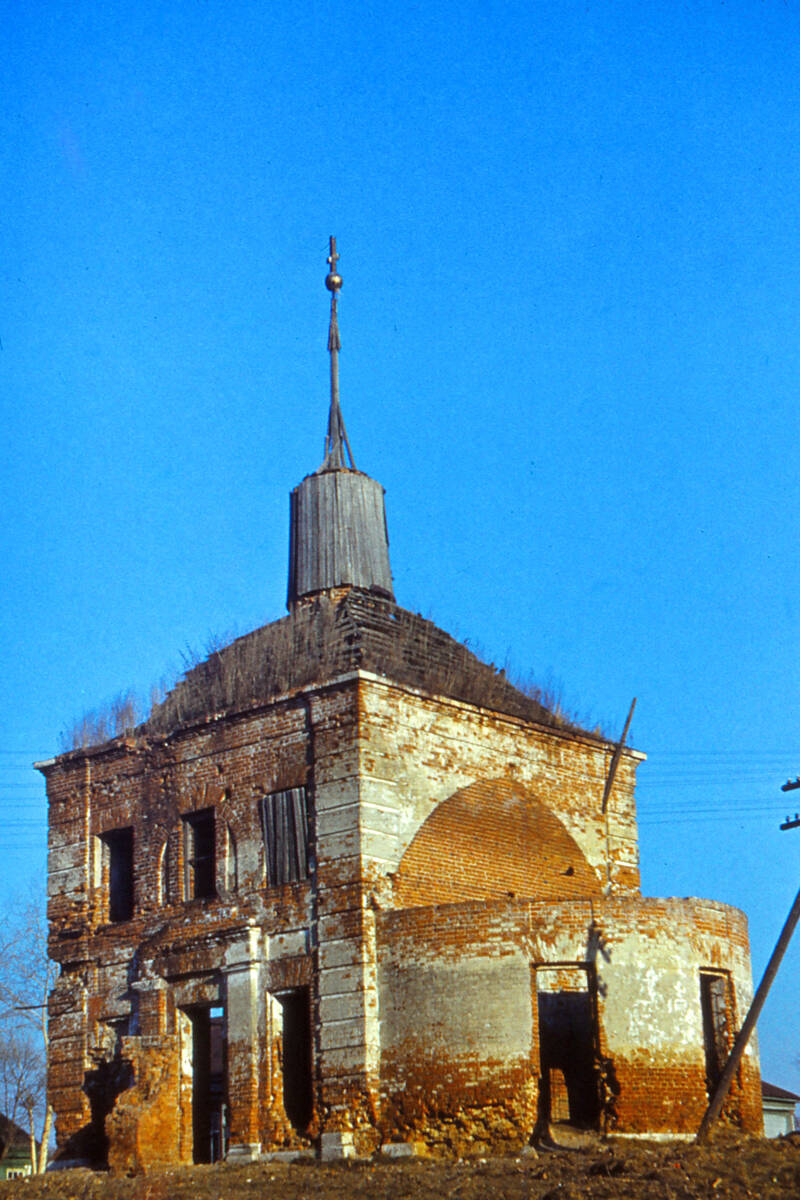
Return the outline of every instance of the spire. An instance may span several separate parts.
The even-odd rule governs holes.
[[[327,259],[330,269],[325,281],[327,287],[331,293],[331,308],[328,341],[328,349],[330,356],[331,398],[322,469],[346,468],[345,451],[351,468],[355,466],[340,407],[339,394],[338,356],[341,349],[337,309],[339,292],[342,286],[342,279],[337,270],[339,255],[336,249],[336,238],[330,236],[330,253]]]
[[[331,309],[328,345],[330,356],[331,398],[323,464],[318,470],[308,475],[292,490],[290,498],[290,537],[287,605],[290,611],[305,598],[342,588],[356,588],[390,600],[394,600],[389,556],[383,487],[379,483],[355,468],[339,404],[338,355],[340,348],[337,303],[342,280],[337,270],[338,255],[335,238],[331,236],[326,285],[331,294]]]

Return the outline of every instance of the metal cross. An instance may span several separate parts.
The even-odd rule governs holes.
[[[336,265],[340,256],[337,252],[336,247],[336,240],[334,236],[330,236],[330,254],[327,261],[331,268],[331,274],[337,274]]]

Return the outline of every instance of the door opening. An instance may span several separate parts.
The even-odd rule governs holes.
[[[312,1036],[310,997],[309,989],[305,987],[277,994],[282,1011],[282,1065],[284,1110],[293,1127],[301,1134],[307,1130],[313,1115]]]
[[[701,1005],[702,1012],[707,1091],[709,1098],[713,1096],[727,1061],[732,1043],[732,1010],[733,1006],[731,981],[728,975],[701,970],[700,979]]]
[[[600,1086],[597,1065],[597,1027],[594,996],[592,991],[593,975],[589,967],[577,966],[537,968],[535,972],[537,1000],[541,1081],[540,1118],[544,1123],[564,1121],[583,1127],[597,1127],[600,1115]]]
[[[224,1008],[203,1006],[189,1012],[192,1025],[192,1113],[193,1159],[194,1163],[210,1163],[222,1160],[227,1152],[227,1115],[225,1019]]]

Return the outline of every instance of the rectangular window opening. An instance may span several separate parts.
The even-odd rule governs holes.
[[[134,908],[133,833],[133,829],[130,827],[106,832],[101,836],[103,872],[103,882],[108,888],[108,920],[113,923],[127,921],[133,916]]]
[[[308,879],[310,872],[306,788],[300,787],[270,794],[261,800],[261,813],[265,850],[267,885],[274,886]]]
[[[216,897],[215,820],[214,809],[205,809],[183,816],[184,841],[185,899],[206,898]]]

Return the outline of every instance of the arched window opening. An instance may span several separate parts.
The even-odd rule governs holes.
[[[161,848],[159,860],[159,870],[158,874],[159,882],[159,902],[163,907],[171,903],[170,874],[170,858],[169,839],[166,839]]]

